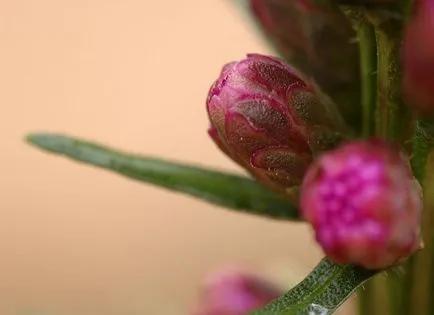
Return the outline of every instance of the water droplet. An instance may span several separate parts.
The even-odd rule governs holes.
[[[307,315],[326,315],[330,314],[328,309],[322,306],[317,304],[312,303],[308,306],[307,311]]]

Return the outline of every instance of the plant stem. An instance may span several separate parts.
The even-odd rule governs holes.
[[[356,33],[359,45],[360,61],[360,65],[362,100],[362,115],[363,137],[370,137],[374,131],[373,116],[376,102],[377,76],[377,48],[374,28],[370,22],[366,20],[364,13],[364,9],[346,6],[342,6],[341,9],[351,22],[352,26]]]
[[[375,39],[375,33],[371,24],[364,19],[359,21],[359,23],[355,24],[355,29],[357,33],[359,41],[360,51],[361,75],[362,93],[363,123],[363,136],[367,137],[371,136],[374,130],[373,117],[373,113],[375,108],[376,98],[377,97],[376,92],[377,68],[376,59],[377,49]]]
[[[376,311],[375,310],[375,306],[373,302],[374,298],[374,292],[375,286],[373,282],[373,279],[369,280],[371,281],[366,282],[363,289],[359,290],[358,301],[358,315],[366,315],[371,314]]]
[[[376,28],[377,47],[378,51],[377,58],[378,68],[377,81],[378,79],[377,101],[376,124],[376,134],[387,139],[395,139],[400,138],[400,131],[402,127],[401,123],[404,110],[400,90],[401,75],[400,74],[399,63],[400,37],[395,37],[383,28]]]
[[[403,104],[401,92],[401,73],[399,55],[401,44],[401,39],[402,21],[398,19],[394,19],[382,12],[368,11],[367,15],[370,21],[375,26],[375,34],[377,46],[377,94],[375,118],[375,134],[379,137],[403,143],[408,139],[408,132],[410,124],[407,107]],[[376,295],[377,301],[372,300],[371,303],[378,305],[382,304],[387,305],[386,310],[380,314],[402,315],[405,314],[402,305],[404,285],[403,279],[390,270],[388,278],[381,283],[378,283],[375,288],[377,295],[381,292],[388,292],[381,300]]]
[[[359,45],[361,82],[362,100],[362,127],[363,137],[371,137],[375,130],[374,117],[373,119],[377,100],[377,48],[375,31],[373,25],[366,18],[365,13],[365,9],[359,7],[347,6],[341,6],[341,9],[351,22],[357,36]],[[386,310],[383,309],[383,305],[379,305],[382,301],[383,296],[381,290],[384,285],[385,279],[380,277],[376,277],[366,283],[364,289],[359,291],[358,299],[359,305],[359,315],[378,315],[385,314]]]
[[[386,302],[388,298],[387,293],[388,292],[386,287],[388,279],[384,274],[380,274],[372,279],[366,283],[364,291],[360,293],[359,300],[359,311],[358,315],[384,315],[389,314],[389,306]]]
[[[423,238],[425,242],[425,248],[411,258],[408,264],[405,285],[406,294],[403,296],[405,313],[402,314],[410,315],[413,314],[428,315],[433,314],[434,308],[434,303],[430,297],[431,293],[434,288],[434,274],[433,270],[434,258],[433,240],[434,235],[432,218],[434,209],[433,190],[433,183],[434,179],[431,174],[434,167],[434,161],[432,161],[434,145],[434,122],[426,119],[421,119],[416,122],[413,143],[413,153],[412,166],[413,172],[418,180],[424,184],[424,194],[425,200],[424,209],[422,217],[422,226]],[[430,157],[431,162],[427,163]]]
[[[429,285],[426,291],[427,296],[425,296],[428,300],[429,305],[427,306],[428,308],[427,314],[434,314],[434,299],[430,299],[429,295],[432,295],[434,288],[434,151],[431,149],[434,147],[434,143],[431,148],[430,153],[427,160],[426,169],[426,177],[424,182],[425,204],[425,218],[426,222],[424,228],[424,236],[427,241],[426,246],[427,256],[429,256],[427,267],[426,269],[429,274]]]

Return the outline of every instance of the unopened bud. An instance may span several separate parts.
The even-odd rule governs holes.
[[[301,210],[305,219],[311,223],[316,234],[316,238],[328,257],[335,262],[344,264],[351,263],[370,269],[382,269],[398,263],[416,251],[421,245],[420,220],[422,205],[422,193],[419,185],[412,175],[407,159],[389,144],[382,140],[359,141],[349,142],[338,149],[325,154],[312,164],[307,173],[301,191]]]
[[[404,39],[403,56],[403,86],[404,96],[407,102],[419,111],[423,113],[434,115],[434,1],[430,0],[422,0],[417,2],[417,9],[412,19],[409,23],[407,27]]]
[[[223,270],[207,279],[201,289],[199,300],[199,304],[192,315],[243,315],[249,312],[262,307],[269,303],[281,295],[282,291],[269,282],[254,276],[235,270]]]
[[[271,188],[284,193],[299,185],[308,166],[311,162],[314,154],[329,148],[342,138],[335,131],[338,125],[333,114],[317,98],[313,86],[304,80],[299,72],[279,59],[260,55],[249,55],[246,59],[226,65],[217,81],[211,87],[207,101],[207,108],[211,124],[209,133],[219,147],[235,161],[248,170],[252,175]]]
[[[321,5],[312,0],[249,0],[252,13],[256,21],[266,36],[275,46],[280,54],[291,64],[308,76],[312,77],[326,94],[335,102],[345,119],[355,128],[360,122],[361,107],[360,102],[360,79],[359,50],[356,34],[349,21],[336,5]]]

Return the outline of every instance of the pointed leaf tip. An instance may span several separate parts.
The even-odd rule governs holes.
[[[26,141],[32,145],[46,151],[64,156],[77,161],[111,171],[132,179],[189,195],[214,204],[234,210],[281,220],[300,220],[298,209],[282,197],[277,195],[257,182],[246,177],[164,160],[152,157],[141,156],[124,153],[102,145],[59,134],[43,133],[34,133],[25,137]]]

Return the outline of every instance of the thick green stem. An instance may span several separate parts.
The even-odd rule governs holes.
[[[434,180],[432,171],[434,170],[434,161],[432,161],[434,145],[434,122],[426,119],[421,119],[416,122],[413,143],[413,148],[412,169],[417,179],[423,184],[424,188],[425,205],[422,220],[422,228],[424,243],[424,249],[412,257],[408,263],[405,284],[406,294],[402,297],[404,298],[403,307],[405,310],[405,315],[417,314],[424,315],[430,315],[434,313],[434,303],[431,296],[434,289],[434,273],[433,269],[434,259],[434,251],[433,247],[434,235],[433,224],[432,220],[434,208],[433,192],[434,186],[433,184]]]
[[[409,122],[408,111],[402,100],[401,89],[401,73],[399,55],[401,44],[400,22],[387,20],[376,25],[376,33],[378,52],[377,60],[378,64],[378,85],[377,98],[376,121],[376,135],[386,139],[403,143],[407,139]],[[387,282],[389,314],[398,315],[404,315],[406,311],[406,306],[403,299],[405,295],[405,279],[396,275],[391,275]]]
[[[403,124],[406,111],[405,107],[402,101],[400,90],[401,76],[399,64],[399,54],[401,42],[399,30],[395,35],[396,29],[390,32],[388,29],[398,27],[398,26],[387,25],[385,28],[379,27],[376,28],[376,33],[378,52],[377,56],[378,70],[377,78],[378,82],[376,120],[376,134],[384,138],[393,140],[402,138]]]
[[[424,237],[427,241],[426,240],[425,250],[427,251],[426,255],[430,257],[427,260],[427,265],[426,269],[429,274],[428,290],[426,290],[427,298],[429,304],[427,305],[429,314],[434,314],[434,300],[432,297],[432,292],[434,292],[434,150],[430,150],[426,165],[426,175],[424,183],[425,203],[425,212],[424,219],[426,220],[423,233]],[[431,148],[434,147],[433,143]]]
[[[388,292],[386,287],[387,283],[387,278],[384,277],[386,276],[382,274],[375,277],[366,283],[364,291],[360,293],[359,300],[359,311],[358,315],[384,315],[389,314],[389,306],[386,302],[388,298],[387,293]]]
[[[377,49],[375,41],[375,33],[371,24],[362,19],[359,23],[355,24],[355,29],[357,33],[359,41],[360,51],[361,75],[362,91],[363,122],[363,136],[367,137],[371,136],[374,130],[374,124],[372,119],[376,101],[376,92],[377,68],[376,59]]]
[[[401,46],[401,33],[402,25],[400,20],[390,19],[387,14],[385,15],[381,12],[369,11],[366,15],[375,28],[375,35],[377,47],[377,85],[375,119],[375,134],[379,137],[403,143],[408,139],[409,123],[408,111],[405,105],[402,101],[401,90],[401,71],[400,66],[399,53]],[[403,287],[403,278],[393,272],[389,272],[388,278],[373,284],[374,288],[372,288],[374,295],[370,302],[383,310],[379,314],[404,315],[402,305]]]
[[[373,302],[374,298],[374,293],[375,285],[372,280],[366,283],[363,289],[358,292],[360,292],[358,296],[358,315],[366,315],[371,314],[376,311],[375,310],[375,306]]]
[[[357,35],[359,45],[360,57],[360,65],[362,100],[362,115],[363,137],[370,137],[374,131],[373,115],[375,108],[377,93],[376,94],[377,86],[377,50],[375,34],[373,26],[364,16],[364,9],[346,6],[342,6],[341,9],[350,20]]]
[[[357,35],[359,45],[362,101],[362,115],[363,137],[371,137],[375,131],[374,116],[377,99],[377,51],[376,36],[374,27],[366,18],[365,13],[365,9],[360,7],[342,6],[342,10],[350,20]],[[384,288],[386,280],[382,277],[377,277],[366,283],[364,289],[359,291],[358,299],[359,303],[359,315],[382,315],[388,312],[384,303]]]

